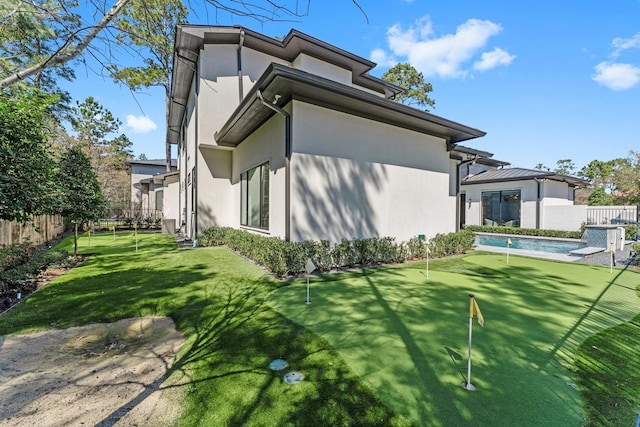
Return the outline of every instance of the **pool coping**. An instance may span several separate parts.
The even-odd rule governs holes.
[[[580,255],[576,255],[555,253],[511,248],[490,246],[486,245],[474,245],[475,250],[507,254],[507,250],[511,255],[515,255],[531,257],[551,260],[569,262],[574,262],[583,260],[584,256]]]
[[[525,256],[558,261],[573,262],[584,260],[584,254],[564,253],[556,253],[523,249],[518,249],[485,245],[473,245],[477,250],[500,253],[507,253],[515,255]],[[501,233],[496,233],[476,232],[475,235],[490,236],[494,236],[507,238],[511,237],[528,239],[558,241],[567,241],[581,243],[581,239],[564,238],[540,236],[521,235]]]

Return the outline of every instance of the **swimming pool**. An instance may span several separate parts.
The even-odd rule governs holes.
[[[499,235],[477,234],[475,244],[481,245],[505,248],[507,247],[506,241],[508,237],[512,241],[510,248],[555,253],[567,254],[571,251],[585,247],[587,245],[577,240],[570,240],[532,237]]]

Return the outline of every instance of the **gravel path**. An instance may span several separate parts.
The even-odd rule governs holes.
[[[626,244],[623,250],[615,252],[615,265],[619,267],[623,267],[630,263],[633,264],[636,259],[637,259],[637,255],[633,252],[632,248],[632,244]],[[611,256],[610,252],[601,252],[594,254],[585,256],[583,260],[579,261],[580,262],[588,264],[609,265],[611,261]]]

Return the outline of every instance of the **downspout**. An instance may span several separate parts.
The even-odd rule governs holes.
[[[456,168],[456,223],[457,221],[456,227],[456,231],[459,231],[462,224],[460,222],[461,210],[467,208],[460,203],[461,183],[461,175],[460,171],[461,167],[470,164],[474,164],[477,160],[478,156],[474,155],[473,159],[468,159],[459,163]]]
[[[536,181],[537,187],[536,209],[536,229],[540,229],[540,216],[541,208],[540,210],[541,196],[541,182],[538,178],[534,178],[535,183]]]
[[[265,101],[260,90],[258,90],[255,95],[262,104],[275,112],[284,116],[285,120],[285,240],[290,241],[290,197],[291,178],[290,165],[292,153],[291,121],[290,114],[280,107],[274,104]]]
[[[244,95],[243,94],[243,82],[242,61],[242,57],[241,52],[243,47],[245,34],[244,30],[240,30],[240,35],[239,42],[237,50],[237,71],[238,75],[239,93],[239,102],[242,103]]]

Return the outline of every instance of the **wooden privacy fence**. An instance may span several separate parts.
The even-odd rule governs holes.
[[[62,216],[58,215],[43,215],[34,217],[32,221],[26,224],[22,224],[14,221],[10,221],[0,220],[0,242],[8,245],[14,243],[20,243],[28,241],[35,245],[40,245],[52,240],[60,235],[64,232],[64,222]]]

